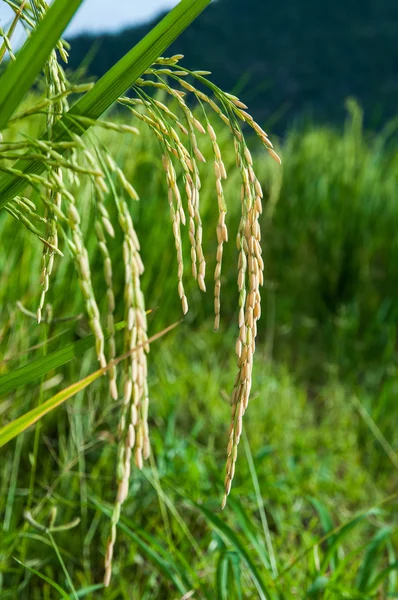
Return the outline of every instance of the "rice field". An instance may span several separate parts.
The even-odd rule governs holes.
[[[396,351],[397,280],[396,204],[398,148],[394,122],[377,134],[363,130],[361,109],[350,99],[345,124],[339,129],[315,124],[288,132],[278,141],[252,120],[243,101],[218,89],[205,72],[190,73],[175,55],[137,75],[131,94],[101,116],[84,116],[75,106],[88,106],[98,87],[68,83],[53,52],[38,87],[11,117],[0,91],[0,123],[4,129],[0,149],[0,223],[4,251],[0,255],[0,488],[0,599],[84,598],[185,599],[397,598],[397,504]],[[27,16],[46,26],[46,7],[41,0]],[[51,136],[39,138],[44,121]]]

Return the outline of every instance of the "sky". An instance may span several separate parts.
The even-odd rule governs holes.
[[[84,0],[82,5],[69,26],[67,32],[69,36],[84,31],[95,32],[116,31],[130,25],[145,22],[160,12],[176,5],[179,0]],[[0,26],[5,28],[9,22],[12,15],[12,11],[3,0],[0,0]]]

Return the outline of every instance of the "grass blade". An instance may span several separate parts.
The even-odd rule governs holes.
[[[341,528],[336,535],[333,532],[333,540],[330,545],[327,549],[321,565],[321,573],[324,573],[327,569],[329,562],[339,546],[342,542],[345,537],[349,534],[351,530],[364,521],[365,521],[372,515],[377,514],[377,509],[369,509],[369,510],[361,514],[354,518]]]
[[[29,90],[63,32],[83,0],[55,0],[42,21],[33,32],[18,54],[15,62],[10,61],[4,73],[0,79],[0,130],[4,129],[9,119],[25,95]]]
[[[228,540],[236,550],[245,563],[255,584],[259,594],[259,597],[263,600],[268,600],[273,597],[270,590],[265,583],[251,557],[249,552],[234,531],[212,511],[194,502],[190,501],[190,504],[200,511],[206,519],[218,532],[223,538]]]
[[[335,540],[335,535],[332,533],[335,528],[332,517],[330,513],[325,504],[316,498],[312,497],[308,497],[309,500],[315,509],[317,511],[324,534],[331,534],[327,539],[326,544],[329,549],[334,542]],[[336,547],[336,551],[330,555],[330,566],[332,570],[335,570],[338,560],[337,551]]]
[[[360,592],[368,592],[369,583],[374,579],[374,572],[377,565],[380,553],[386,543],[393,533],[391,527],[385,527],[376,533],[368,545],[361,566],[360,566],[357,578],[357,586]]]
[[[61,596],[64,600],[71,600],[70,597],[64,589],[62,588],[54,581],[48,577],[44,575],[38,571],[28,566],[20,561],[14,557],[14,560],[29,571],[34,574],[53,587]]]
[[[267,552],[262,542],[258,535],[257,531],[249,517],[246,513],[241,503],[236,499],[230,497],[228,501],[230,506],[233,510],[237,518],[240,527],[248,542],[250,542],[253,547],[256,551],[263,565],[264,569],[271,570],[271,567]]]
[[[370,585],[368,589],[368,593],[371,594],[375,593],[383,582],[389,575],[395,571],[398,572],[398,561],[394,561],[396,562],[390,564],[378,574]],[[389,596],[393,597],[390,593]]]
[[[169,552],[167,561],[166,558],[162,557],[160,553],[155,551],[155,550],[135,532],[136,528],[133,523],[122,517],[117,526],[124,531],[137,545],[147,558],[167,580],[172,582],[176,589],[182,594],[186,594],[189,590],[189,586],[187,587],[176,572],[178,568],[172,561]],[[100,509],[106,516],[111,517],[113,511],[94,498],[92,498],[92,501],[96,507]],[[147,538],[151,536],[146,535]]]
[[[76,591],[76,596],[79,598],[84,598],[89,595],[92,594],[97,591],[104,589],[104,585],[101,583],[102,584],[97,584],[86,587]]]
[[[224,550],[220,555],[217,565],[216,576],[216,581],[218,600],[227,600],[229,596],[228,587],[228,570],[229,564],[228,553]]]
[[[165,16],[160,23],[154,28],[101,78],[56,124],[53,129],[52,136],[53,141],[58,142],[69,138],[70,132],[82,133],[89,128],[89,124],[78,123],[77,117],[82,116],[95,120],[121,96],[202,11],[209,4],[211,0],[182,0],[179,4]],[[0,178],[0,209],[22,191],[27,185],[26,179],[5,172]],[[26,174],[31,173],[40,174],[44,169],[44,163],[39,160],[27,160],[22,158],[14,165],[15,169],[22,171]]]

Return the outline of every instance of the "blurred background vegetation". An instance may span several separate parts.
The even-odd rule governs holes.
[[[223,266],[221,331],[213,333],[212,273],[215,263],[217,210],[209,140],[203,139],[202,195],[204,242],[208,263],[206,295],[193,283],[187,285],[190,312],[176,331],[154,344],[149,357],[151,405],[150,419],[153,456],[149,467],[134,473],[128,502],[124,505],[112,586],[105,592],[100,585],[109,514],[115,491],[116,435],[120,403],[111,403],[104,382],[97,382],[1,451],[0,509],[3,531],[0,541],[0,598],[31,600],[63,597],[54,582],[71,597],[140,599],[215,598],[296,598],[357,599],[397,597],[397,429],[398,215],[398,149],[395,114],[398,82],[396,78],[398,5],[387,0],[376,4],[345,1],[321,6],[313,2],[272,4],[221,0],[210,7],[170,50],[185,52],[187,66],[209,68],[220,86],[239,93],[271,135],[284,160],[281,168],[249,139],[266,199],[262,225],[266,275],[251,404],[248,411],[233,490],[223,514],[220,510],[231,391],[235,375],[234,343],[237,317],[236,250],[233,238],[226,246]],[[0,254],[0,375],[89,333],[85,319],[67,323],[56,320],[83,310],[73,265],[68,256],[59,261],[49,294],[54,321],[40,325],[17,308],[17,300],[33,312],[38,302],[41,249],[35,239],[2,210],[0,223],[4,251]],[[143,280],[152,334],[180,318],[175,256],[164,175],[157,143],[144,128],[137,139],[103,131],[100,136],[141,196],[131,207],[146,269]],[[0,399],[0,419],[5,423],[96,368],[94,353],[89,352],[36,384]],[[100,39],[85,67],[89,75],[99,76],[145,32],[144,27]],[[225,188],[229,232],[236,231],[239,219],[239,181],[229,133],[217,129],[228,177]],[[37,519],[44,524],[52,507],[57,507],[57,522],[65,523],[80,516],[79,526],[50,536],[24,522],[23,511],[39,507]],[[87,196],[84,229],[100,300],[105,304],[101,260],[90,231],[95,205]],[[73,40],[72,67],[78,68],[94,42],[86,35]],[[115,288],[122,295],[124,264],[114,272]],[[129,122],[125,113],[115,112],[107,117]],[[115,255],[121,250],[118,237],[112,242]],[[186,235],[185,248],[188,266],[189,244]]]

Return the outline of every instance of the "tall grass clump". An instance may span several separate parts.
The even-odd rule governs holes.
[[[109,131],[129,137],[139,135],[138,125],[145,125],[158,142],[158,155],[164,170],[177,265],[177,289],[184,315],[188,311],[181,230],[186,224],[189,232],[191,272],[201,291],[205,291],[206,264],[200,203],[201,177],[199,164],[205,162],[198,137],[208,135],[213,153],[215,187],[214,198],[218,206],[216,231],[217,245],[214,285],[215,330],[220,326],[223,247],[228,240],[226,218],[228,203],[223,186],[227,173],[209,113],[214,113],[230,132],[241,189],[241,214],[236,237],[238,253],[239,333],[236,345],[238,368],[233,395],[223,507],[230,491],[242,429],[242,419],[249,401],[258,320],[261,314],[260,288],[264,282],[260,224],[263,193],[242,128],[251,128],[273,159],[280,161],[267,135],[246,110],[246,106],[236,97],[221,90],[207,78],[208,72],[189,70],[180,64],[181,55],[165,58],[152,56],[156,49],[163,50],[208,2],[185,0],[148,36],[94,86],[70,84],[61,63],[67,63],[69,47],[62,41],[49,39],[49,24],[65,7],[65,2],[57,0],[51,8],[42,0],[9,4],[15,15],[9,32],[2,37],[11,60],[0,79],[5,89],[14,82],[13,97],[21,103],[19,110],[10,104],[10,96],[0,98],[0,120],[3,136],[0,146],[0,205],[36,236],[42,247],[40,274],[41,291],[36,307],[37,323],[52,313],[47,304],[58,258],[68,251],[75,266],[89,326],[94,336],[97,361],[109,379],[109,397],[115,401],[122,399],[118,436],[119,444],[116,473],[117,491],[105,561],[105,586],[110,583],[113,551],[121,507],[128,495],[132,457],[139,470],[150,455],[148,422],[149,394],[147,379],[147,354],[149,350],[146,308],[141,283],[144,266],[130,205],[140,198],[131,182],[96,132]],[[124,352],[129,353],[119,374],[115,357],[121,353],[115,333],[115,310],[121,296],[114,293],[113,274],[115,261],[124,261]],[[47,53],[42,48],[30,72],[39,76],[36,91],[30,102],[23,104],[24,95],[35,82],[35,77],[22,78],[24,65],[38,43],[46,35]],[[106,297],[104,311],[94,282],[91,252],[100,253]],[[17,21],[21,22],[28,34],[28,40],[16,58],[11,49],[11,38]],[[134,117],[128,124],[100,115],[116,101]],[[95,250],[87,248],[84,230],[89,205],[93,206],[92,226],[96,241]],[[44,135],[31,135],[30,122],[46,129]],[[159,91],[174,101],[173,110],[156,96]],[[121,231],[122,247],[114,244],[116,228]],[[192,111],[192,100],[199,105],[198,117]],[[81,2],[76,2],[68,8],[71,16]],[[72,106],[71,99],[77,95],[82,97]]]

